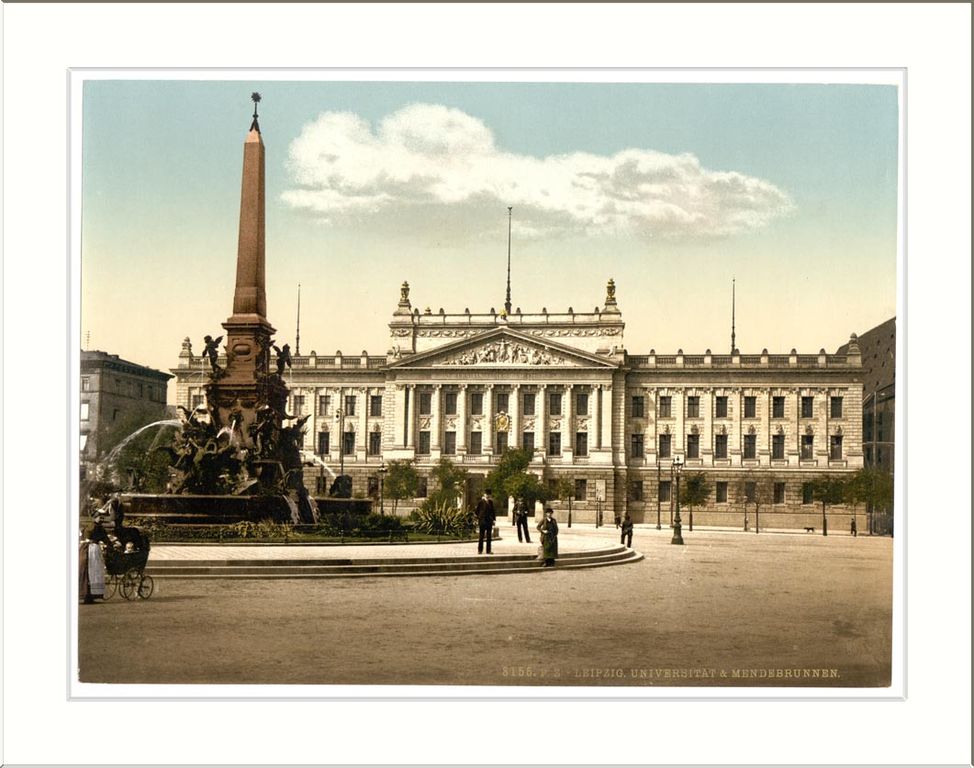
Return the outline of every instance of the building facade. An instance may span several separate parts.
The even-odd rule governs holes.
[[[80,364],[80,422],[80,468],[83,480],[105,452],[100,442],[111,432],[113,426],[134,428],[166,417],[166,411],[168,382],[172,375],[125,360],[106,352],[82,350]]]
[[[812,500],[810,483],[826,474],[849,475],[863,466],[862,361],[854,335],[843,354],[732,354],[629,354],[624,345],[624,325],[611,280],[602,307],[588,313],[502,312],[450,314],[412,308],[406,282],[390,324],[390,348],[386,355],[296,355],[288,374],[290,415],[308,417],[304,450],[333,471],[351,474],[356,495],[375,496],[381,467],[390,460],[412,460],[423,476],[444,456],[469,471],[467,499],[476,499],[485,477],[506,447],[533,448],[532,470],[544,483],[569,478],[574,486],[573,515],[581,523],[629,511],[636,522],[669,524],[675,495],[675,459],[683,460],[683,473],[704,472],[711,492],[706,503],[694,511],[698,525],[753,526],[756,511],[763,527],[817,527],[822,508]],[[177,403],[190,408],[204,403],[208,365],[185,339],[177,368]],[[306,469],[306,484],[322,491],[327,480],[321,468]]]

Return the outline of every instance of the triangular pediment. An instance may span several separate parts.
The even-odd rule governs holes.
[[[424,352],[405,357],[389,366],[395,368],[463,368],[468,367],[491,368],[530,368],[539,366],[569,368],[612,368],[617,367],[612,360],[558,343],[541,341],[534,337],[505,328],[496,329]]]

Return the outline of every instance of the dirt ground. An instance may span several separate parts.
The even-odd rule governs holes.
[[[670,546],[669,531],[637,530],[634,546],[647,556],[642,562],[615,567],[505,575],[314,580],[158,580],[150,600],[79,606],[80,678],[84,682],[187,683],[541,685],[707,685],[888,686],[891,662],[892,542],[889,538],[710,532],[685,533],[685,547]]]

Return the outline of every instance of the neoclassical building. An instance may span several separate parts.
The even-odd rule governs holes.
[[[813,502],[809,483],[827,473],[847,476],[862,466],[862,362],[854,334],[842,354],[739,354],[655,354],[629,354],[624,345],[624,324],[610,279],[602,307],[587,313],[503,312],[449,314],[413,308],[406,282],[390,324],[390,347],[386,355],[295,355],[287,378],[291,390],[290,411],[295,417],[308,415],[305,450],[320,466],[306,468],[306,484],[321,491],[328,481],[320,465],[352,475],[355,494],[376,495],[381,465],[392,460],[412,460],[424,477],[443,456],[469,470],[468,499],[476,498],[487,473],[507,446],[533,448],[532,470],[545,482],[568,477],[574,484],[574,520],[591,523],[600,511],[605,521],[628,508],[636,522],[670,524],[675,493],[674,460],[683,460],[682,474],[704,472],[710,487],[709,499],[694,512],[698,525],[753,526],[756,510],[762,527],[819,527],[822,506]],[[207,364],[185,339],[176,369],[177,403],[190,408],[203,403]],[[836,506],[828,514],[846,516],[831,524],[848,526],[848,511]]]

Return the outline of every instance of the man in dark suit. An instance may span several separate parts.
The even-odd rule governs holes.
[[[496,518],[495,509],[490,490],[485,490],[483,495],[476,507],[475,513],[478,523],[479,532],[478,543],[478,554],[483,554],[484,550],[484,544],[486,538],[486,550],[487,554],[491,554],[491,544],[493,527]]]

